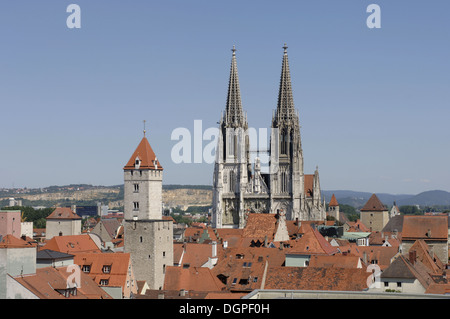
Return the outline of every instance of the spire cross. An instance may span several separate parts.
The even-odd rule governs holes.
[[[235,45],[233,45],[233,49],[231,50],[233,53],[233,55],[235,55],[236,49],[235,50]]]
[[[287,48],[288,48],[285,42],[283,48],[284,49],[284,53],[287,54]]]

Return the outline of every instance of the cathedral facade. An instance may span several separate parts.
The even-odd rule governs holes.
[[[212,222],[214,228],[245,228],[248,213],[262,213],[283,214],[287,220],[309,221],[326,219],[325,201],[321,197],[321,193],[318,169],[312,174],[304,174],[303,165],[303,155],[301,143],[299,115],[294,106],[287,51],[285,44],[277,106],[272,118],[269,149],[267,151],[269,158],[269,172],[262,172],[260,158],[256,157],[251,163],[251,156],[247,118],[242,106],[238,74],[235,47],[233,50],[226,106],[219,123],[219,134],[213,178],[213,191]]]

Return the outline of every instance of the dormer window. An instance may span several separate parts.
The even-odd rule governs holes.
[[[137,158],[136,156],[135,163],[135,169],[139,169],[140,167],[141,161],[138,156]]]
[[[102,269],[103,273],[109,274],[111,271],[111,265],[104,265]]]

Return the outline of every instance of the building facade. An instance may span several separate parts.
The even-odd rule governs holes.
[[[247,117],[243,110],[239,82],[235,47],[233,49],[226,107],[221,117],[219,125],[219,134],[213,178],[213,194],[212,217],[213,228],[244,228],[249,213],[284,213],[287,220],[326,220],[325,203],[321,196],[318,168],[313,174],[304,174],[303,165],[303,155],[301,143],[299,115],[294,105],[287,51],[285,44],[282,67],[277,107],[273,114],[271,125],[270,142],[268,153],[269,161],[269,172],[262,172],[260,158],[255,157],[253,164],[250,160],[251,156]]]
[[[124,252],[130,253],[132,264],[137,281],[146,281],[150,289],[163,289],[166,266],[173,266],[173,228],[172,221],[163,219],[162,214],[162,186],[163,170],[145,135],[124,168]]]

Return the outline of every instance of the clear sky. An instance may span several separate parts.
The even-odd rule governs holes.
[[[387,0],[197,1],[137,1],[90,0],[52,1],[16,1],[0,2],[0,187],[41,187],[79,183],[98,185],[115,185],[123,183],[123,167],[142,138],[143,120],[147,121],[147,136],[163,167],[165,184],[212,184],[213,164],[201,163],[175,164],[170,152],[178,141],[170,140],[175,128],[186,128],[193,132],[194,120],[202,120],[203,129],[216,126],[225,107],[232,46],[236,45],[242,100],[251,127],[268,128],[276,105],[284,42],[287,42],[295,105],[300,116],[305,173],[312,173],[318,165],[322,189],[414,194],[431,189],[450,190],[450,19],[450,0]],[[66,7],[73,2],[81,7],[81,29],[68,29]],[[373,2],[381,7],[381,29],[368,29],[366,8]]]

